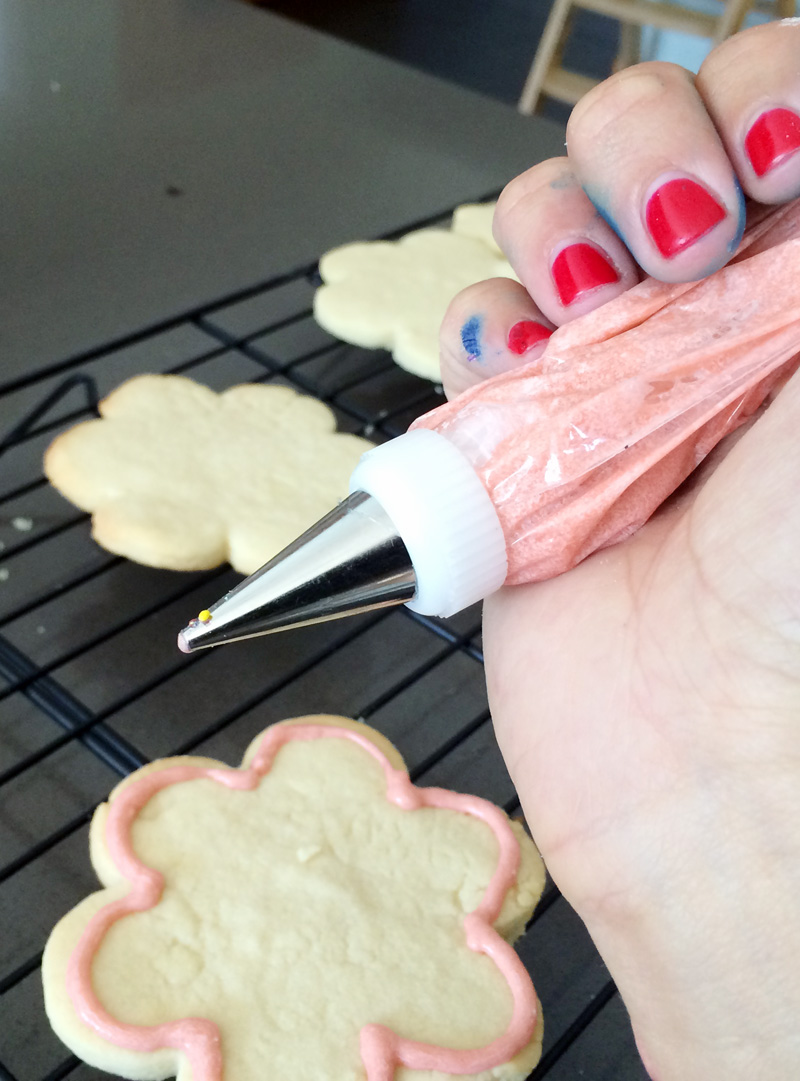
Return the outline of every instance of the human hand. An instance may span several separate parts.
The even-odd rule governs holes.
[[[753,427],[721,444],[692,481],[635,536],[552,581],[504,590],[486,603],[484,636],[490,697],[497,735],[531,827],[553,877],[585,922],[621,991],[647,1068],[658,1081],[785,1079],[799,1076],[800,946],[800,569],[800,379],[794,377]],[[672,65],[646,64],[622,72],[591,92],[575,110],[568,129],[569,157],[539,165],[510,184],[497,207],[495,231],[523,284],[497,280],[474,287],[455,300],[443,327],[443,377],[451,395],[479,378],[537,358],[536,325],[551,327],[590,310],[636,283],[642,271],[667,280],[691,280],[725,264],[737,242],[744,215],[735,177],[749,199],[774,203],[800,196],[800,20],[761,26],[725,42],[710,55],[696,79]],[[653,193],[676,176],[699,182],[724,215],[694,239],[688,226],[671,230],[682,241],[674,252],[656,244],[646,211]],[[580,242],[596,253],[572,274],[573,285],[603,258],[615,278],[569,295],[569,258],[552,270],[558,254]],[[479,370],[466,360],[458,329],[478,312],[490,361]],[[619,227],[627,247],[596,212],[585,190]],[[771,143],[763,130],[784,120],[784,140]]]

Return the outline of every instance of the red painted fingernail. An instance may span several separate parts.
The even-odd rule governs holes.
[[[646,208],[646,225],[662,257],[673,258],[707,233],[726,216],[725,208],[697,182],[686,178],[680,178],[665,182],[651,195]]]
[[[551,336],[552,331],[534,320],[522,320],[513,325],[508,333],[507,344],[510,351],[517,355],[522,355],[535,345]]]
[[[562,305],[567,306],[589,291],[604,285],[619,281],[619,275],[615,267],[600,250],[587,243],[576,243],[565,248],[557,255],[552,264],[552,275],[557,292]]]
[[[756,175],[761,177],[797,151],[800,147],[800,116],[786,108],[775,108],[764,113],[754,122],[747,133],[744,143],[746,152]]]

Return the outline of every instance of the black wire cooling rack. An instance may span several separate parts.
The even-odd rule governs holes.
[[[95,412],[98,399],[129,376],[145,371],[186,373],[217,390],[246,380],[284,383],[316,396],[334,408],[340,427],[381,441],[403,432],[415,417],[442,402],[440,389],[397,368],[385,352],[361,350],[335,341],[310,316],[317,267],[309,266],[120,341],[42,368],[0,388],[0,928],[0,1081],[54,1081],[105,1076],[77,1062],[52,1034],[44,1014],[39,970],[44,940],[58,918],[97,885],[88,860],[87,827],[94,808],[121,777],[155,757],[196,752],[237,764],[252,737],[272,721],[318,711],[366,719],[398,745],[417,783],[442,785],[487,797],[515,814],[520,808],[493,737],[484,688],[479,613],[475,608],[445,622],[420,617],[403,608],[298,630],[185,658],[174,648],[177,629],[238,580],[229,567],[197,575],[155,571],[107,554],[91,541],[88,519],[54,493],[41,473],[42,451],[60,431]],[[551,883],[519,947],[544,1004],[546,1034],[544,1056],[530,1080],[644,1081],[625,1012],[605,969],[573,912]]]

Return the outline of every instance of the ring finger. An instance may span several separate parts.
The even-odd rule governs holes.
[[[598,213],[583,190],[566,157],[546,161],[528,170],[509,184],[500,196],[494,218],[494,235],[520,280],[543,313],[557,326],[592,310],[633,286],[639,279],[637,267],[622,242]]]
[[[652,62],[621,71],[585,96],[572,112],[568,127],[569,158],[587,194],[625,242],[641,267],[649,274],[663,281],[699,280],[726,263],[738,244],[744,225],[744,198],[723,144],[688,71],[673,64]]]

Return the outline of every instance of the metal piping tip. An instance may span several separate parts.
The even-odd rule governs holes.
[[[189,623],[178,635],[178,647],[188,654],[199,649],[393,605],[409,602],[416,592],[416,578],[408,552],[393,523],[376,500],[362,492],[355,492],[273,559]]]

